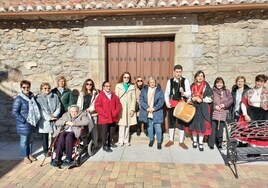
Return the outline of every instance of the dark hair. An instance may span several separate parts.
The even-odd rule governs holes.
[[[120,77],[118,83],[122,83],[123,82],[123,78],[125,74],[128,74],[130,78],[129,79],[129,83],[133,83],[132,82],[131,74],[129,72],[125,71]]]
[[[195,80],[197,76],[201,74],[203,74],[204,79],[205,77],[205,73],[204,72],[200,70],[199,72],[198,70],[194,76],[194,78]]]
[[[89,80],[92,84],[91,92],[92,94],[93,90],[97,90],[95,88],[95,84],[93,80],[91,79],[86,79],[84,82],[81,90],[84,94],[88,94],[88,92],[86,88],[87,82],[89,82]]]
[[[102,86],[103,88],[106,83],[111,83],[109,81],[105,81],[102,83]]]
[[[214,86],[212,87],[216,88],[216,84],[221,81],[222,81],[223,85],[222,89],[225,89],[226,85],[225,87],[225,83],[222,77],[217,77],[214,82]]]
[[[235,80],[236,84],[238,80],[243,79],[244,81],[245,82],[246,82],[246,78],[243,76],[238,76]]]
[[[259,81],[263,81],[265,83],[267,80],[268,79],[266,75],[262,74],[258,75],[257,75],[255,79],[255,82]]]
[[[180,69],[183,70],[183,67],[179,64],[178,64],[174,66],[174,72],[176,69]]]
[[[22,87],[24,85],[29,85],[27,86],[31,87],[31,82],[27,80],[22,80],[20,83],[20,87]]]

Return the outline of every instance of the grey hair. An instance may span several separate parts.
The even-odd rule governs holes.
[[[75,105],[70,105],[68,108],[68,113],[71,108],[76,108],[78,112],[80,111],[80,107],[78,105],[74,104]]]

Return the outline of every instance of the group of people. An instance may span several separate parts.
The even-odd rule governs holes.
[[[246,85],[246,79],[242,76],[236,77],[236,82],[231,91],[227,89],[223,78],[219,77],[215,79],[212,89],[205,79],[205,75],[203,71],[198,71],[194,77],[194,82],[190,85],[189,81],[182,76],[183,69],[181,65],[174,65],[174,77],[168,80],[165,91],[162,90],[155,77],[151,76],[147,78],[147,85],[141,77],[137,77],[136,84],[132,84],[131,74],[128,71],[123,73],[115,87],[115,92],[111,91],[111,84],[107,81],[103,82],[101,91],[97,90],[92,79],[88,79],[84,82],[76,104],[74,102],[72,92],[67,86],[67,82],[64,76],[60,76],[57,81],[57,86],[53,90],[48,82],[40,84],[40,92],[34,95],[30,90],[31,84],[28,80],[24,80],[20,82],[21,91],[14,101],[13,106],[12,113],[16,121],[17,132],[20,136],[20,151],[25,163],[29,164],[37,159],[32,156],[33,132],[37,128],[42,137],[44,154],[47,155],[49,144],[49,134],[54,134],[58,135],[58,143],[56,149],[56,156],[52,166],[67,165],[72,162],[71,154],[75,137],[79,137],[82,129],[87,128],[89,132],[93,129],[96,129],[98,124],[101,137],[102,147],[105,152],[113,152],[112,148],[126,146],[130,146],[130,127],[136,125],[137,136],[140,136],[142,128],[148,135],[150,148],[154,145],[156,134],[157,149],[162,149],[163,136],[162,125],[164,121],[164,104],[166,105],[168,116],[169,136],[169,140],[164,146],[169,147],[174,144],[175,127],[179,127],[179,146],[186,150],[189,147],[184,143],[185,136],[185,131],[191,132],[193,142],[191,147],[204,151],[203,141],[205,136],[209,137],[208,144],[211,149],[214,149],[215,142],[218,148],[222,148],[223,129],[227,120],[237,121],[268,120],[268,90],[264,85],[267,80],[267,76],[262,74],[255,77],[255,86],[252,88]],[[173,114],[175,106],[182,101],[193,105],[196,110],[194,117],[188,124]],[[114,135],[117,125],[119,126],[118,141],[117,145],[115,144]],[[61,161],[64,149],[66,154],[66,159]]]

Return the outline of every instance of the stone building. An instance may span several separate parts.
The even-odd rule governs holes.
[[[146,77],[150,75],[155,75],[164,88],[168,78],[172,76],[172,68],[174,64],[182,64],[184,68],[184,76],[192,81],[194,72],[202,69],[206,74],[206,80],[212,85],[216,77],[223,76],[229,89],[232,85],[236,76],[243,75],[247,78],[248,84],[252,85],[257,74],[268,72],[268,0],[126,0],[122,1],[118,0],[70,0],[62,1],[58,0],[52,1],[43,0],[38,2],[32,0],[22,1],[7,0],[0,2],[0,129],[0,139],[16,139],[14,121],[11,116],[11,111],[13,99],[19,90],[19,83],[23,78],[32,81],[32,92],[38,92],[40,83],[45,81],[55,85],[55,78],[59,75],[65,75],[68,80],[68,86],[77,92],[86,78],[91,78],[95,81],[98,89],[104,80],[109,80],[114,84],[123,71],[130,71],[134,79],[139,75]]]

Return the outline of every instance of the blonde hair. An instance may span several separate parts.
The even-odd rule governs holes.
[[[157,81],[155,77],[153,76],[149,76],[147,79],[147,83],[148,85],[150,81],[154,80],[156,85],[157,85]]]
[[[57,85],[58,87],[58,83],[60,80],[64,80],[65,84],[64,85],[65,88],[67,85],[67,81],[65,77],[63,76],[58,76],[57,79]]]
[[[48,86],[51,90],[51,87],[49,83],[45,82],[40,85],[40,89],[41,91],[43,87],[46,86]]]

